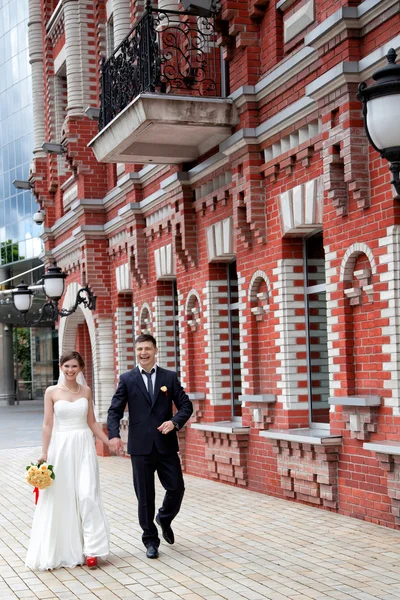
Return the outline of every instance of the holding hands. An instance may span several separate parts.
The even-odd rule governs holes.
[[[110,451],[118,455],[122,453],[124,448],[124,444],[122,440],[118,437],[116,437],[109,440],[108,445]]]

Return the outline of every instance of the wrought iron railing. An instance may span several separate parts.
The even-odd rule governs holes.
[[[213,17],[199,17],[186,12],[153,9],[149,0],[143,15],[110,57],[102,62],[101,89],[101,105],[99,125],[100,131],[138,95],[145,92],[158,92],[156,93],[220,97],[221,93],[220,53],[216,43],[216,35]]]

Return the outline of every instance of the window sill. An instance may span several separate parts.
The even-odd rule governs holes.
[[[342,440],[342,437],[337,435],[331,435],[328,430],[304,428],[306,429],[271,430],[265,431],[261,431],[259,435],[268,439],[281,440],[299,443],[303,443],[315,445],[334,445],[341,444]]]
[[[273,394],[260,394],[256,395],[243,395],[239,396],[239,398],[243,404],[242,405],[246,403],[260,403],[271,404],[276,402],[276,396]]]
[[[366,407],[381,406],[382,402],[381,397],[374,395],[366,395],[366,396],[332,397],[328,400],[330,404],[338,406]]]
[[[400,442],[391,441],[386,439],[385,441],[366,443],[363,444],[363,448],[370,451],[378,453],[395,455],[400,456]]]
[[[191,428],[203,431],[207,431],[211,432],[231,434],[245,434],[250,432],[250,427],[243,426],[240,418],[240,420],[235,421],[225,421],[210,423],[195,423],[191,425]]]

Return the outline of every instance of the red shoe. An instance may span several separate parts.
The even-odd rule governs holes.
[[[93,569],[97,568],[97,558],[95,557],[86,557],[86,563],[89,568]]]

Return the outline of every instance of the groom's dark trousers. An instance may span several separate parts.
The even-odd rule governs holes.
[[[158,513],[161,523],[169,525],[179,511],[184,493],[184,484],[178,452],[178,443],[176,429],[167,434],[162,434],[156,429],[165,421],[171,420],[179,429],[185,425],[193,410],[192,404],[179,382],[176,373],[157,366],[153,402],[150,397],[138,367],[122,375],[108,413],[108,438],[120,437],[120,423],[127,404],[129,413],[128,452],[131,456],[134,486],[138,502],[139,523],[143,531],[142,540],[146,547],[153,545],[158,547],[160,542],[157,528],[154,523],[155,513],[155,472],[166,491],[163,503]],[[178,411],[173,415],[173,403]]]

